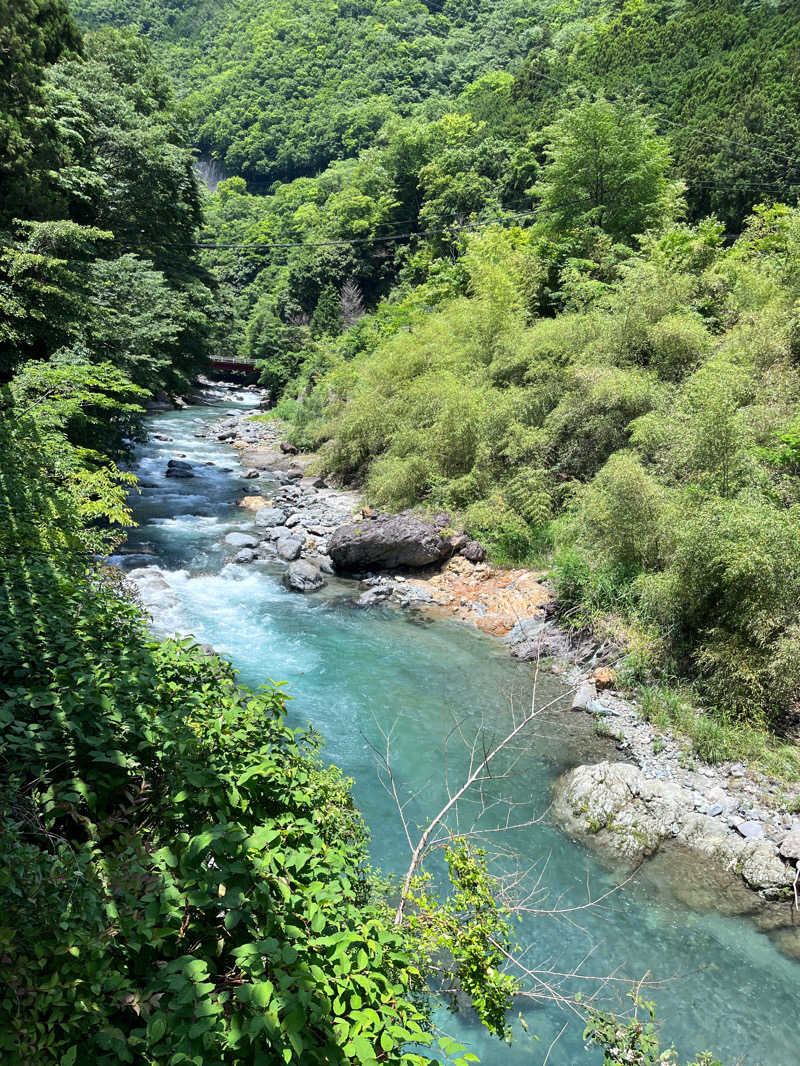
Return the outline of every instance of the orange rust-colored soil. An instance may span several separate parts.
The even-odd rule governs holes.
[[[523,569],[499,569],[484,563],[475,565],[457,555],[448,562],[441,572],[425,580],[412,579],[408,583],[418,585],[433,594],[435,606],[474,624],[483,631],[500,636],[505,635],[519,620],[539,614],[548,597],[548,592],[535,572]]]
[[[273,501],[262,496],[258,495],[250,495],[243,497],[237,505],[248,510],[257,511],[262,508],[270,506]]]

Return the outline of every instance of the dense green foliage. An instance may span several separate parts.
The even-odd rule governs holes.
[[[512,934],[482,853],[457,840],[445,851],[453,892],[443,901],[424,872],[414,881],[412,915],[397,926],[367,862],[366,832],[339,772],[320,761],[318,736],[286,728],[281,687],[244,691],[227,664],[184,641],[155,642],[121,582],[97,563],[127,520],[130,477],[117,466],[151,392],[185,390],[213,346],[254,358],[301,445],[319,449],[324,472],[362,485],[379,506],[451,508],[502,562],[552,555],[563,615],[625,644],[630,678],[689,679],[710,711],[703,741],[711,753],[720,722],[776,727],[800,701],[800,211],[754,204],[797,199],[799,19],[793,2],[548,0],[324,3],[184,0],[76,0],[75,12],[93,32],[82,40],[62,0],[0,0],[0,815],[2,822],[0,1048],[4,1062],[82,1064],[424,1063],[431,1040],[429,983],[439,979],[455,1008],[464,992],[489,1030],[504,1037],[515,983],[502,969]],[[648,1025],[590,1011],[586,1037],[612,1063],[673,1061]],[[185,131],[231,174],[203,204]],[[151,45],[177,85],[152,64]]]
[[[525,135],[546,125],[576,87],[613,93],[628,101],[637,97],[657,114],[661,132],[673,133],[679,175],[691,184],[691,207],[699,215],[713,210],[735,225],[752,204],[770,194],[785,200],[800,187],[795,148],[800,132],[800,99],[795,74],[800,39],[796,5],[792,0],[765,3],[752,0],[639,0],[635,4],[601,0],[508,0],[467,4],[454,0],[432,4],[369,0],[340,4],[267,3],[248,0],[211,4],[204,0],[78,0],[75,9],[88,26],[132,24],[151,37],[184,92],[197,144],[235,172],[261,182],[304,175],[371,145],[386,120],[418,114],[437,118],[477,78],[506,70],[512,83],[507,107],[493,117],[493,133]]]
[[[5,379],[26,360],[58,360],[82,365],[108,363],[125,372],[134,383],[149,389],[185,390],[204,358],[213,320],[213,302],[208,277],[198,262],[193,242],[201,217],[191,155],[184,146],[168,83],[151,63],[146,45],[133,36],[104,31],[82,43],[62,7],[54,3],[17,11],[19,33],[7,42],[14,70],[30,71],[10,100],[0,102],[0,123],[7,132],[0,144],[0,166],[4,174],[4,194],[0,225],[0,375]],[[40,46],[30,34],[39,26]]]
[[[724,715],[774,723],[795,705],[800,687],[796,604],[800,595],[800,483],[792,445],[798,412],[797,317],[800,213],[781,208],[758,212],[734,246],[725,248],[718,223],[672,224],[647,239],[600,283],[595,262],[577,261],[564,289],[564,311],[542,318],[538,296],[542,268],[536,230],[492,230],[466,238],[460,265],[467,275],[469,295],[442,300],[431,314],[416,290],[389,337],[380,335],[386,317],[370,316],[359,327],[365,349],[353,358],[348,335],[329,343],[308,372],[312,383],[321,364],[328,370],[300,403],[282,405],[296,420],[298,442],[320,449],[325,471],[363,481],[371,500],[394,509],[419,503],[461,511],[468,529],[509,562],[555,542],[561,603],[587,619],[598,613],[617,614],[636,627],[640,661],[697,677],[708,701]]]
[[[183,88],[199,146],[221,160],[229,170],[260,181],[295,178],[370,145],[376,133],[391,116],[408,115],[424,106],[436,110],[437,102],[458,92],[485,70],[521,59],[542,34],[536,15],[523,0],[464,4],[457,0],[429,6],[417,0],[401,3],[390,0],[360,0],[344,3],[264,3],[253,0],[235,4],[141,0],[80,0],[75,9],[87,25],[132,23],[153,38]]]

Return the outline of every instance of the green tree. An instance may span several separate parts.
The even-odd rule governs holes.
[[[667,141],[656,133],[653,122],[639,107],[598,97],[571,105],[545,132],[548,142],[540,181],[534,185],[533,191],[541,200],[543,228],[559,235],[589,227],[599,227],[617,240],[626,242],[673,217],[679,209],[682,186],[668,177],[671,164],[670,150]]]
[[[333,285],[329,285],[324,288],[319,297],[311,319],[310,328],[312,336],[319,337],[327,335],[334,336],[341,333],[343,324],[340,294]]]
[[[44,97],[43,86],[46,70],[65,51],[80,51],[81,38],[65,3],[60,0],[0,0],[0,181],[3,193],[0,203],[0,232],[14,219],[50,217],[53,208],[52,175],[46,172],[54,168],[59,158],[59,145],[57,133],[42,111]]]

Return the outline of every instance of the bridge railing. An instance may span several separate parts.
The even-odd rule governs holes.
[[[255,369],[255,364],[253,361],[243,357],[233,356],[226,356],[212,355],[209,360],[213,363],[217,363],[232,364],[250,367]]]

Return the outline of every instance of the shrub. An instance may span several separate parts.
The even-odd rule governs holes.
[[[658,564],[662,548],[662,531],[666,507],[666,495],[662,486],[644,470],[637,457],[627,452],[619,452],[610,458],[603,468],[581,494],[578,518],[586,541],[598,548],[611,566],[631,571],[654,567]]]
[[[692,370],[709,354],[712,344],[712,339],[699,315],[680,313],[666,316],[654,324],[649,330],[648,339],[650,351],[649,364],[663,380],[678,381]]]
[[[715,499],[687,509],[675,530],[675,548],[668,575],[658,583],[650,583],[643,601],[649,614],[661,624],[674,646],[691,655],[709,693],[722,709],[737,716],[773,720],[788,710],[800,691],[800,660],[797,655],[796,605],[800,600],[800,524],[794,511],[782,512],[761,501]]]
[[[403,458],[396,456],[385,456],[375,461],[371,466],[366,484],[366,491],[369,499],[377,505],[397,509],[412,507],[427,495],[430,484],[430,467],[425,459],[418,455],[411,455]]]
[[[545,470],[533,468],[522,468],[507,484],[504,490],[504,495],[510,505],[525,521],[532,529],[541,529],[546,526],[552,516],[552,501],[549,475]]]
[[[522,563],[535,548],[537,541],[535,533],[519,514],[514,511],[500,494],[496,494],[489,499],[477,502],[466,510],[464,526],[467,533],[479,540],[485,545],[494,559],[500,563],[511,564]]]
[[[614,451],[627,445],[630,423],[656,405],[659,393],[658,384],[651,376],[639,370],[584,365],[574,367],[567,373],[571,386],[545,421],[545,430],[553,469],[559,476],[586,479],[594,475]]]

